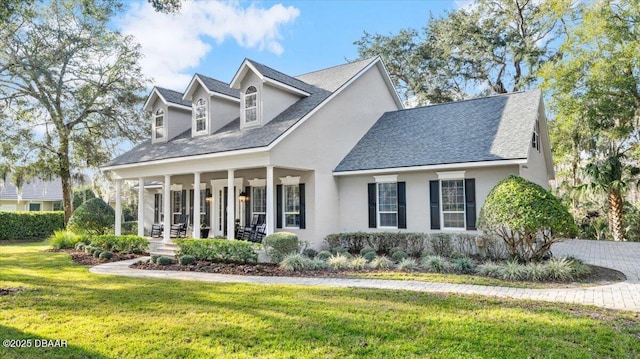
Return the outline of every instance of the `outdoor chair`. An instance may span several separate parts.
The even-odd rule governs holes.
[[[163,224],[161,223],[153,223],[151,227],[151,237],[161,237],[163,233]]]
[[[174,238],[179,237],[186,237],[187,230],[188,226],[188,215],[180,215],[179,222],[172,225],[171,224],[170,233],[170,237]]]
[[[258,231],[257,232],[258,227],[264,224],[265,220],[265,214],[253,214],[251,222],[248,227],[240,228],[238,231],[238,236],[237,234],[238,239],[250,241],[254,241]]]

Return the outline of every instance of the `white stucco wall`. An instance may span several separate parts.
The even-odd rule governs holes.
[[[191,127],[191,111],[171,106],[165,106],[161,99],[157,99],[152,105],[152,109],[151,120],[153,124],[151,131],[155,131],[155,115],[158,109],[163,109],[165,113],[165,138],[159,141],[154,138],[152,133],[152,142],[165,142],[173,138],[182,133]]]
[[[540,151],[537,150],[530,145],[529,146],[529,153],[527,163],[520,167],[520,176],[528,180],[538,184],[545,188],[550,188],[549,179],[553,178],[552,173],[549,173],[549,167],[553,168],[551,156],[551,152],[549,147],[547,122],[544,113],[544,108],[541,103],[539,110],[538,117],[540,128],[539,134],[540,136]]]
[[[265,84],[263,87],[262,101],[263,105],[263,125],[274,119],[279,114],[299,100],[301,96],[290,93],[278,88]]]
[[[340,204],[342,200],[338,186],[338,179],[333,176],[333,170],[344,157],[381,116],[384,112],[398,109],[392,94],[388,89],[378,68],[374,66],[280,142],[271,152],[271,163],[277,166],[308,169],[313,169],[313,185],[306,185],[307,229],[299,233],[302,239],[309,242],[313,248],[320,248],[327,234],[339,231],[340,216],[350,212],[341,212]]]
[[[375,183],[374,175],[359,175],[355,176],[339,176],[340,215],[339,228],[334,232],[371,231],[389,231],[389,229],[378,229],[368,228],[368,183]],[[391,231],[424,232],[431,232],[429,200],[429,181],[439,179],[436,171],[422,171],[418,172],[395,173],[391,172],[385,174],[397,174],[398,182],[406,182],[407,229],[397,229]],[[474,178],[476,189],[476,216],[478,217],[482,206],[488,194],[498,181],[512,174],[518,174],[518,166],[510,166],[490,167],[483,169],[473,169],[467,170],[463,168],[437,172],[457,171],[465,171],[465,178]],[[436,230],[440,232],[444,230]]]

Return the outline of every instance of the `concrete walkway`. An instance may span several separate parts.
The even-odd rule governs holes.
[[[172,279],[228,283],[278,284],[336,287],[344,287],[415,291],[422,292],[473,294],[506,298],[523,299],[584,304],[613,309],[620,309],[640,312],[640,243],[621,243],[577,240],[555,244],[552,249],[555,256],[571,255],[592,264],[612,268],[623,272],[627,277],[627,281],[609,285],[581,288],[537,289],[530,289],[488,286],[411,281],[366,279],[277,277],[245,276],[190,272],[143,270],[129,268],[129,265],[141,259],[102,264],[91,268],[91,273],[151,278]]]

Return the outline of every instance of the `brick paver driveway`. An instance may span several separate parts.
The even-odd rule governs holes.
[[[189,272],[161,271],[131,269],[128,265],[140,259],[102,264],[90,269],[92,273],[140,277],[232,283],[281,284],[338,287],[350,287],[429,292],[473,294],[499,297],[585,304],[614,309],[620,309],[640,312],[640,243],[624,243],[576,240],[556,244],[551,248],[555,256],[571,255],[592,264],[616,269],[624,273],[628,279],[624,282],[601,286],[581,288],[533,289],[425,282],[365,279],[278,277],[244,276]]]

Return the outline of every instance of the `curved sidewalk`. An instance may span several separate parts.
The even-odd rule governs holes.
[[[334,278],[271,277],[230,275],[192,272],[164,271],[132,269],[129,265],[141,259],[107,263],[90,268],[91,273],[151,278],[172,279],[228,283],[278,284],[336,287],[346,287],[412,291],[423,292],[472,294],[508,298],[573,303],[640,312],[640,243],[620,243],[574,240],[557,244],[552,248],[555,255],[571,255],[592,264],[613,268],[621,271],[627,275],[628,280],[620,283],[594,287],[547,289],[532,289],[474,285],[391,280]]]

